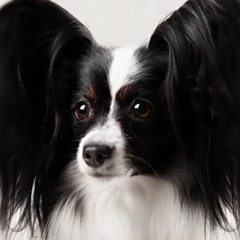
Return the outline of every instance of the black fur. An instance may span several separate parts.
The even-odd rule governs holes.
[[[164,91],[167,101],[168,108],[178,141],[179,152],[186,170],[181,189],[183,199],[200,206],[206,215],[213,223],[222,226],[227,221],[222,207],[226,207],[232,211],[239,223],[240,195],[240,110],[240,44],[240,2],[235,0],[209,0],[211,1],[201,0],[197,1],[189,1],[162,24],[158,26],[149,43],[149,48],[169,52],[169,67],[164,83]]]
[[[18,0],[10,3],[3,7],[0,12],[0,84],[1,88],[0,100],[1,104],[0,121],[0,157],[1,193],[2,197],[1,204],[1,226],[6,229],[14,212],[21,206],[23,210],[20,227],[26,224],[32,224],[32,217],[36,215],[42,227],[51,207],[48,203],[52,185],[67,162],[73,151],[72,135],[69,104],[72,100],[72,91],[76,78],[72,66],[76,57],[79,59],[90,46],[92,37],[82,24],[67,12],[52,2],[43,0]],[[56,66],[61,66],[61,81],[53,77],[60,73]],[[74,80],[71,84],[63,82],[67,73],[67,81]],[[31,198],[33,198],[33,213],[31,209]]]

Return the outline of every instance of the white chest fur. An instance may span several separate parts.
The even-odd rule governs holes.
[[[66,202],[64,206],[56,210],[53,215],[50,224],[49,239],[54,240],[116,240],[199,240],[207,239],[211,240],[228,239],[237,239],[231,238],[229,234],[224,234],[217,230],[213,232],[205,232],[201,214],[197,214],[197,211],[182,209],[177,193],[170,183],[156,178],[139,176],[130,178],[118,178],[111,180],[101,181],[88,177],[82,179],[81,184],[82,194],[85,196],[82,205],[84,213],[77,212],[75,206],[78,200],[76,196]]]

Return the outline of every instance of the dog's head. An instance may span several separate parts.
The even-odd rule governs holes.
[[[167,70],[168,56],[164,52],[157,54],[146,47],[138,48],[137,49],[129,47],[120,49],[94,49],[85,59],[79,74],[79,80],[77,88],[75,89],[74,100],[72,106],[72,116],[75,135],[80,141],[77,154],[77,160],[79,164],[80,171],[95,176],[106,176],[131,175],[148,173],[165,172],[177,150],[176,142],[164,100],[164,80]]]

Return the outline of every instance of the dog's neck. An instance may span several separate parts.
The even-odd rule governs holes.
[[[211,232],[204,231],[209,228],[205,226],[201,213],[194,210],[188,211],[184,208],[184,204],[181,204],[178,193],[171,183],[158,177],[137,176],[133,177],[118,177],[109,180],[105,179],[98,179],[87,176],[82,176],[80,180],[81,184],[78,187],[79,195],[75,192],[68,200],[64,199],[64,205],[60,204],[52,216],[49,226],[50,226],[48,238],[61,240],[68,239],[76,240],[80,238],[85,239],[97,240],[101,239],[106,240],[130,240],[135,239],[139,240],[154,239],[184,239],[189,240],[198,239],[217,240],[218,233],[218,229]]]

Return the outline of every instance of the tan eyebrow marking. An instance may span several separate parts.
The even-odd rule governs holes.
[[[135,91],[135,87],[131,84],[127,84],[129,85],[124,86],[119,90],[118,95],[121,100],[124,100],[122,99],[126,98],[126,96],[133,94]]]
[[[93,101],[93,103],[96,103],[97,101],[97,95],[95,90],[93,86],[89,86],[86,91],[85,94],[87,98],[91,101]]]

